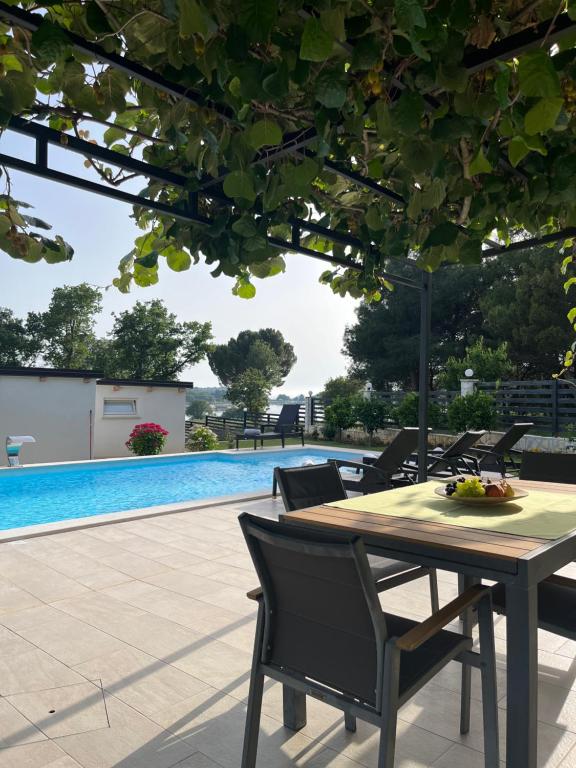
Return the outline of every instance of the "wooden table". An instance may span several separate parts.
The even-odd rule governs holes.
[[[459,573],[461,590],[483,578],[503,582],[506,588],[507,622],[507,733],[506,768],[537,768],[537,691],[538,677],[537,588],[539,582],[576,558],[576,530],[561,538],[554,540],[512,535],[439,523],[422,522],[417,520],[348,510],[325,506],[320,506],[284,514],[281,519],[293,525],[335,529],[361,535],[369,549],[384,556]],[[521,481],[522,488],[548,492],[552,494],[574,494],[576,504],[576,485]],[[402,489],[393,493],[402,495]]]

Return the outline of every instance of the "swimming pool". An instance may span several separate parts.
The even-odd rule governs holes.
[[[36,525],[109,513],[157,506],[271,489],[273,468],[277,466],[292,467],[312,462],[321,463],[343,452],[316,448],[304,448],[295,450],[197,454],[123,460],[110,460],[4,470],[0,472],[0,530]],[[359,454],[345,452],[346,458],[359,458]]]

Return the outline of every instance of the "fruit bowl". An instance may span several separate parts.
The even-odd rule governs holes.
[[[435,488],[436,495],[448,500],[465,504],[478,505],[496,505],[515,501],[528,496],[528,492],[520,488],[511,486],[506,480],[483,479],[478,477],[460,477],[451,479],[445,486]]]
[[[473,497],[457,496],[455,495],[447,496],[444,487],[436,487],[434,493],[444,499],[459,503],[474,505],[486,506],[502,504],[517,501],[528,496],[528,492],[522,489],[515,487],[515,496],[493,497],[485,496]]]

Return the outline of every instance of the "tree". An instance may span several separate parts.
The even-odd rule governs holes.
[[[509,339],[509,354],[519,378],[548,378],[559,369],[562,357],[561,352],[570,344],[573,334],[565,318],[573,303],[563,288],[560,270],[561,258],[557,251],[546,248],[539,248],[526,253],[510,255],[504,260],[507,268],[501,276],[481,298],[480,305],[487,337],[497,341]]]
[[[227,391],[227,396],[228,400],[239,408],[245,409],[250,413],[256,413],[265,411],[268,403],[272,386],[270,382],[262,372],[256,369],[251,368],[244,371],[237,376],[229,385]]]
[[[42,356],[48,363],[56,368],[85,368],[89,366],[92,348],[96,340],[94,329],[96,317],[101,312],[102,300],[101,290],[84,283],[74,286],[65,286],[54,289],[48,309],[40,313],[29,313],[27,324],[30,333],[38,339],[41,344]]]
[[[285,341],[281,331],[269,328],[254,331],[242,331],[236,338],[232,338],[225,344],[217,345],[213,347],[208,356],[210,367],[222,384],[229,386],[244,372],[251,369],[260,371],[270,385],[270,389],[275,386],[282,386],[286,377],[289,373],[296,361],[293,347],[290,343]]]
[[[347,397],[357,395],[363,387],[363,381],[359,378],[348,376],[340,376],[329,379],[325,384],[323,391],[318,395],[326,401],[330,402],[340,397]]]
[[[202,323],[194,321],[180,323],[174,314],[169,312],[161,300],[156,299],[148,302],[137,301],[131,309],[114,316],[115,320],[111,335],[109,348],[112,352],[109,364],[105,371],[111,377],[158,380],[173,380],[185,368],[198,362],[204,358],[209,350],[212,337],[211,322]]]
[[[212,405],[208,400],[197,398],[189,401],[186,408],[186,415],[192,419],[201,419],[206,415],[212,413],[214,409]]]
[[[355,414],[357,419],[362,425],[369,436],[369,444],[371,444],[374,432],[387,426],[391,418],[391,410],[389,405],[385,401],[374,395],[367,397],[357,397],[355,403]]]
[[[463,432],[470,429],[485,430],[495,429],[498,421],[494,397],[480,391],[476,391],[465,396],[458,396],[450,403],[447,413],[449,427],[456,432]]]
[[[14,316],[12,310],[5,308],[0,308],[0,367],[5,368],[33,365],[40,351],[40,343],[30,333],[25,322],[21,319]]]
[[[339,439],[341,439],[343,430],[353,427],[356,423],[356,403],[354,397],[346,396],[348,397],[337,397],[331,404],[325,408],[325,420],[326,424],[338,430]]]
[[[357,322],[345,330],[343,351],[351,360],[351,375],[370,380],[377,390],[385,390],[394,385],[409,389],[418,388],[420,326],[418,297],[415,291],[399,286],[392,292],[386,294],[381,303],[360,305],[357,310]],[[431,367],[434,376],[450,355],[463,356],[466,348],[482,331],[483,322],[479,307],[480,296],[498,275],[499,262],[495,261],[480,267],[455,265],[438,270],[433,278]],[[414,270],[404,266],[399,273],[413,276]]]
[[[487,347],[481,336],[474,344],[467,348],[464,357],[459,359],[452,356],[448,358],[443,371],[438,375],[437,386],[444,389],[455,390],[460,388],[460,380],[465,378],[465,370],[472,369],[474,378],[484,381],[498,381],[503,379],[510,378],[514,375],[514,366],[508,354],[508,342],[503,342],[496,348]]]

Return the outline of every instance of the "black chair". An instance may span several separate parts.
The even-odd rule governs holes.
[[[477,457],[466,453],[486,432],[469,430],[462,435],[445,450],[429,453],[427,458],[428,462],[427,470],[428,476],[441,477],[448,477],[461,474],[481,475]],[[413,456],[415,465],[408,465],[405,471],[413,477],[417,478],[417,456]]]
[[[519,465],[514,457],[521,457],[522,452],[518,450],[513,450],[518,441],[535,425],[529,421],[525,423],[516,423],[510,427],[494,445],[475,447],[471,449],[472,454],[478,458],[478,463],[481,471],[499,471],[503,478],[506,474],[507,470],[518,471]]]
[[[305,695],[313,696],[344,712],[347,729],[354,730],[357,716],[380,728],[379,768],[394,768],[397,710],[453,659],[463,663],[463,681],[471,665],[481,668],[486,768],[499,768],[499,754],[494,639],[489,588],[477,584],[422,623],[382,611],[364,547],[360,539],[301,529],[243,514],[240,523],[262,587],[248,595],[259,602],[241,768],[255,768],[264,682],[266,676],[279,682],[299,700],[301,727],[305,724]],[[477,606],[480,631],[480,653],[472,652],[473,640],[468,636],[443,629],[446,625],[473,606]],[[463,685],[461,732],[469,730],[469,686]]]
[[[538,624],[540,628],[569,639],[576,640],[576,581],[557,574],[553,574],[538,584]],[[576,484],[576,454],[556,454],[523,452],[519,478],[526,480]],[[506,600],[505,585],[498,584],[493,587],[493,609],[500,614],[506,614]]]
[[[327,463],[317,465],[292,468],[284,468],[276,467],[274,471],[274,482],[279,486],[286,512],[293,511],[345,499],[347,495],[339,472],[335,464]],[[436,570],[383,557],[369,553],[368,558],[373,579],[378,591],[384,591],[422,577],[429,576],[432,611],[436,612],[439,608],[437,577]]]
[[[538,585],[538,626],[542,629],[572,640],[576,640],[576,581],[554,573]],[[493,602],[493,609],[496,613],[506,615],[506,596],[504,584],[497,584],[492,588]]]
[[[416,449],[418,444],[419,429],[415,427],[406,427],[401,430],[377,458],[364,458],[362,463],[339,458],[327,460],[339,468],[346,467],[356,469],[358,474],[347,476],[342,475],[342,479],[345,489],[367,494],[414,483],[414,477],[410,474],[406,474],[406,470],[413,470],[413,467],[405,467],[404,463]]]
[[[522,460],[520,468],[519,478],[525,480],[529,480],[561,483],[576,484],[576,453],[568,454],[557,454],[541,452],[529,452],[525,451],[522,455]]]
[[[304,428],[299,423],[300,404],[284,404],[282,408],[277,420],[274,424],[272,432],[265,432],[269,425],[265,424],[261,424],[259,434],[256,434],[255,430],[250,430],[249,434],[240,433],[235,435],[236,449],[238,449],[240,440],[253,440],[255,450],[258,439],[262,448],[265,440],[280,440],[283,448],[285,447],[285,440],[290,437],[299,438],[304,447]]]

